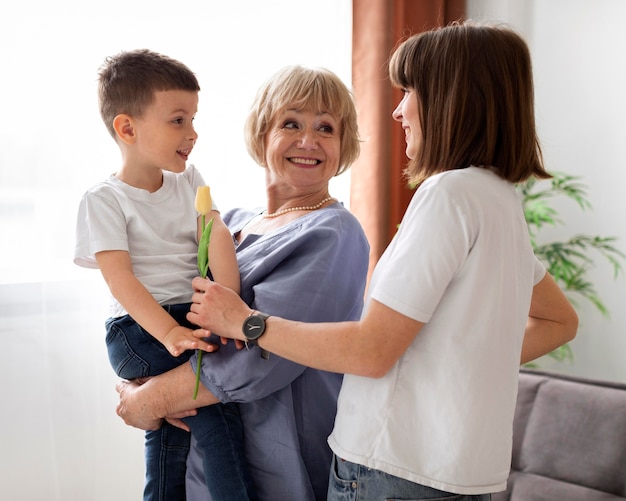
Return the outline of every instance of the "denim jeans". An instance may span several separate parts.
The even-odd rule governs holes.
[[[328,496],[328,501],[423,501],[427,500],[434,501],[491,501],[491,494],[475,495],[461,495],[438,490],[408,481],[377,470],[343,460],[333,455],[332,465],[330,474]]]
[[[203,465],[207,484],[213,500],[256,500],[254,490],[245,459],[243,448],[243,431],[237,403],[226,403],[199,408],[197,415],[185,419],[198,443],[198,447],[203,453]],[[110,362],[118,377],[129,379],[158,375],[187,362],[193,353],[190,349],[178,357],[173,357],[164,346],[133,320],[130,315],[108,319],[106,323],[106,343]],[[185,501],[185,489],[186,461],[190,445],[190,438],[188,433],[165,422],[160,429],[146,432],[145,441],[146,479],[143,501]],[[190,303],[163,306],[180,325],[196,328],[185,319]]]

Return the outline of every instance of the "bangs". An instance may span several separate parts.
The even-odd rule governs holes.
[[[355,105],[352,94],[339,77],[329,70],[320,67],[308,68],[297,65],[285,67],[274,75],[258,92],[244,127],[247,149],[254,160],[261,165],[265,165],[265,137],[278,115],[289,109],[300,111],[311,111],[315,113],[327,113],[339,122],[339,130],[341,145],[339,168],[336,175],[341,174],[356,160],[360,151],[360,143]]]
[[[414,52],[416,52],[417,38],[412,38],[402,43],[394,52],[389,63],[389,76],[392,84],[399,88],[415,88],[416,77],[415,75],[416,69]]]
[[[345,98],[345,89],[340,88],[334,78],[319,71],[304,69],[298,74],[286,75],[285,79],[276,82],[276,90],[273,95],[271,108],[277,111],[292,108],[299,110],[311,110],[317,112],[325,112],[341,120],[349,113],[348,107]]]

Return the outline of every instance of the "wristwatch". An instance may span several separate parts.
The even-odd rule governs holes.
[[[246,340],[246,345],[250,344],[254,345],[258,345],[258,340],[264,333],[266,329],[266,320],[270,315],[256,311],[245,319],[242,326],[242,330]],[[265,359],[269,359],[269,352],[261,348],[261,357]]]

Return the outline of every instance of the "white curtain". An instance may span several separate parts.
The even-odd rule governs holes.
[[[108,292],[98,271],[81,269],[72,264],[76,208],[84,190],[117,169],[120,153],[99,119],[96,96],[96,73],[104,58],[119,51],[146,47],[179,59],[197,73],[202,88],[196,124],[200,139],[189,161],[198,165],[221,208],[262,205],[264,200],[262,169],[254,165],[246,154],[241,133],[245,116],[259,85],[284,64],[297,64],[329,67],[350,85],[351,37],[351,0],[248,0],[216,2],[191,1],[177,6],[163,0],[124,2],[116,0],[96,6],[77,1],[46,2],[39,0],[16,3],[0,17],[0,52],[2,59],[0,106],[3,117],[0,128],[0,372],[5,390],[0,427],[0,500],[120,501],[141,499],[143,481],[143,432],[126,426],[115,414],[115,377],[106,357],[103,328]],[[348,174],[334,182],[333,194],[348,204]]]

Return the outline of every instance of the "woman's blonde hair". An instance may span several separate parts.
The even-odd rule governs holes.
[[[483,25],[468,22],[464,24],[458,23],[412,36],[401,44],[392,55],[389,67],[390,80],[398,87],[414,90],[417,97],[422,138],[415,156],[408,164],[406,175],[411,183],[419,184],[431,175],[448,170],[465,168],[471,165],[495,168],[501,177],[514,183],[523,181],[534,175],[539,178],[552,177],[544,170],[542,155],[535,129],[533,80],[530,55],[527,45],[518,34],[506,27]]]
[[[360,148],[356,111],[352,93],[334,73],[324,68],[310,68],[294,65],[285,67],[272,76],[259,90],[246,121],[244,131],[246,146],[251,157],[260,165],[265,165],[266,149],[266,136],[276,115],[289,108],[327,112],[340,121],[340,153],[338,175],[347,170],[358,157]]]

